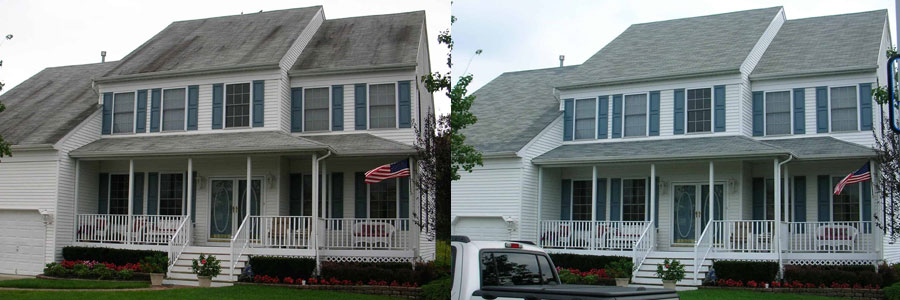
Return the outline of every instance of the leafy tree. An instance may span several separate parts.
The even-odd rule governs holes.
[[[0,158],[7,156],[12,156],[11,149],[11,145],[0,136]],[[12,34],[8,34],[4,37],[6,41],[7,40],[11,40],[14,36]],[[4,112],[6,106],[0,103],[0,112]],[[0,91],[2,91],[5,83],[0,82]],[[3,60],[0,60],[0,67],[2,67]]]
[[[881,124],[879,133],[873,127],[873,134],[875,138],[875,147],[876,157],[879,167],[873,175],[877,176],[876,189],[880,190],[884,204],[884,220],[878,220],[882,217],[875,214],[874,219],[879,222],[879,227],[886,229],[887,237],[895,240],[900,239],[900,135],[891,131],[887,112],[884,109],[891,109],[889,96],[886,85],[873,89],[873,98],[879,105],[880,118]],[[889,49],[886,54],[890,58],[897,54],[896,49]],[[892,70],[895,78],[897,78],[897,70]],[[896,104],[900,105],[900,100],[895,97]],[[900,91],[896,87],[894,91]]]
[[[414,182],[418,190],[419,210],[416,214],[416,221],[418,226],[423,229],[423,233],[431,240],[435,238],[442,240],[449,240],[450,192],[450,165],[449,161],[450,151],[448,125],[449,117],[443,116],[435,119],[433,113],[429,113],[423,123],[420,130],[416,125],[417,137],[416,141],[418,170]]]

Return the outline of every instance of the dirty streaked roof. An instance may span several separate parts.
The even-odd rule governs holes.
[[[174,22],[125,57],[106,77],[154,73],[159,72],[175,72],[262,65],[279,63],[288,50],[317,13],[321,10],[321,5],[303,8],[298,8]]]
[[[335,151],[336,155],[343,156],[368,155],[385,155],[392,154],[403,155],[416,154],[417,150],[413,146],[379,137],[366,133],[356,133],[354,134],[336,134],[303,136],[303,138],[327,145]]]
[[[390,65],[415,65],[417,57],[421,35],[425,25],[425,11],[419,11],[401,13],[325,20],[293,66],[292,71],[311,72],[371,67]]]
[[[743,136],[719,136],[715,137],[682,138],[674,139],[625,141],[582,144],[569,144],[560,146],[533,159],[534,164],[550,164],[557,163],[562,164],[598,162],[636,162],[658,160],[678,160],[720,158],[742,158],[758,156],[786,155],[790,153],[788,150]]]
[[[70,157],[101,158],[147,156],[156,156],[247,153],[274,152],[305,152],[330,149],[323,144],[277,131],[248,131],[242,132],[207,134],[186,134],[170,135],[113,137],[102,138],[70,152]]]
[[[98,102],[99,96],[92,88],[91,77],[103,74],[111,69],[117,62],[102,63],[56,67],[45,69],[0,96],[0,101],[6,106],[6,110],[0,113],[0,137],[14,145],[27,145],[54,144],[83,121],[100,108]]]

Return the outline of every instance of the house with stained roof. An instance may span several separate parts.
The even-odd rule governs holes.
[[[415,178],[418,129],[434,112],[433,98],[419,79],[430,71],[424,11],[326,20],[322,6],[308,7],[174,22],[119,61],[48,68],[0,96],[7,109],[0,116],[0,134],[12,144],[13,156],[2,158],[0,173],[0,274],[40,274],[45,263],[61,260],[61,248],[68,245],[166,251],[170,257],[168,284],[196,284],[189,261],[200,253],[215,254],[223,261],[223,274],[213,279],[213,285],[226,285],[235,280],[250,255],[306,256],[321,261],[413,262],[434,259],[434,245],[419,228],[421,194],[409,178]],[[379,166],[405,160],[411,165],[412,177],[394,178],[367,185],[363,173]]]
[[[453,184],[452,234],[487,240],[507,239],[532,241],[553,253],[627,256],[635,263],[634,283],[660,284],[653,271],[663,258],[677,258],[687,265],[687,280],[678,284],[699,285],[714,259],[765,260],[785,265],[899,262],[900,252],[895,233],[884,231],[877,221],[898,219],[894,212],[883,211],[882,196],[870,181],[848,184],[838,195],[832,191],[844,176],[865,166],[877,173],[873,147],[875,132],[880,132],[882,116],[871,91],[886,84],[886,50],[892,46],[886,10],[788,20],[782,7],[766,8],[632,25],[580,65],[503,73],[472,94],[477,97],[471,109],[479,121],[463,131],[467,142],[483,153],[484,163]]]

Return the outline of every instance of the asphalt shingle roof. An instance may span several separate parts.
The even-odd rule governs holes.
[[[765,143],[789,150],[800,159],[810,159],[827,158],[844,157],[848,158],[853,157],[872,157],[876,154],[873,149],[857,144],[840,140],[827,136],[819,136],[815,137],[806,137],[783,139],[764,140]]]
[[[6,106],[6,110],[0,114],[0,137],[14,145],[54,144],[93,113],[99,109],[98,94],[93,90],[91,77],[103,74],[116,64],[115,62],[47,68],[9,90],[0,97],[0,101]]]
[[[782,26],[778,33],[765,52],[760,61],[752,73],[751,78],[817,73],[833,71],[868,69],[876,69],[879,55],[885,55],[879,51],[887,15],[887,9],[866,12],[788,20]]]
[[[304,136],[304,138],[313,141],[330,146],[338,155],[343,156],[364,155],[413,154],[418,153],[416,149],[409,145],[375,136],[367,133],[359,134],[340,134]]]
[[[249,131],[243,132],[208,134],[190,134],[122,137],[102,138],[70,152],[70,157],[121,157],[202,154],[220,154],[258,152],[286,152],[328,150],[327,145],[275,131]]]
[[[744,136],[720,136],[716,137],[685,138],[656,140],[626,141],[602,143],[578,144],[569,144],[558,147],[533,159],[532,162],[536,164],[590,162],[627,162],[657,160],[673,160],[696,159],[712,157],[743,157],[788,154],[788,150],[761,142]]]

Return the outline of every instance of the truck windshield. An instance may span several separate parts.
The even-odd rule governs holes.
[[[511,286],[534,285],[557,284],[554,270],[550,267],[551,265],[545,256],[521,252],[482,252],[481,257],[481,272],[482,286]]]

